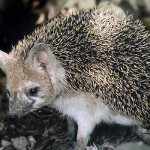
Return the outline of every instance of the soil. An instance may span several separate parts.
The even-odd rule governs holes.
[[[5,121],[0,123],[0,133],[1,145],[0,149],[11,150],[16,150],[14,149],[21,150],[72,150],[74,149],[75,141],[67,136],[67,122],[65,118],[61,116],[62,115],[57,112],[49,108],[45,107],[38,111],[27,115],[19,119],[17,118],[9,118],[5,119]],[[91,136],[91,139],[88,146],[95,145],[95,149],[101,150],[106,149],[112,150],[114,149],[119,145],[123,143],[132,142],[130,141],[135,142],[140,144],[140,138],[135,135],[132,131],[132,127],[125,127],[117,125],[108,125],[103,123],[98,126],[95,129]],[[93,149],[94,150],[94,147],[92,147]]]

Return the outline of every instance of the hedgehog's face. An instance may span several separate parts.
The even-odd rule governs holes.
[[[7,89],[7,94],[9,98],[9,109],[10,115],[23,115],[28,112],[35,110],[47,104],[52,98],[54,94],[54,90],[51,82],[49,78],[47,73],[44,70],[38,71],[33,68],[34,69],[31,69],[25,66],[25,65],[18,61],[12,62],[14,61],[9,61],[7,69],[7,74],[6,72],[7,78],[7,85],[6,83]]]
[[[35,110],[51,103],[54,101],[59,93],[59,89],[60,85],[57,85],[57,77],[58,79],[60,74],[61,78],[63,76],[63,72],[62,70],[56,62],[53,57],[52,55],[53,62],[50,62],[47,57],[48,57],[47,53],[43,51],[39,51],[41,52],[34,54],[33,58],[32,56],[32,61],[29,59],[27,59],[27,63],[17,59],[13,57],[6,58],[7,62],[5,64],[3,61],[2,69],[6,72],[7,84],[6,82],[7,88],[7,94],[9,98],[9,109],[10,115],[14,115],[21,116],[31,111]]]

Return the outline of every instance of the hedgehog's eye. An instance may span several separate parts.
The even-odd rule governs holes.
[[[39,87],[33,87],[35,88],[30,88],[28,91],[28,96],[37,96],[40,89]]]

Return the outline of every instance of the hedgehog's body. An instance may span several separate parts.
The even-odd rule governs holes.
[[[144,28],[139,21],[133,23],[130,21],[130,17],[125,18],[125,16],[111,11],[103,12],[99,12],[95,9],[87,12],[84,12],[64,18],[58,17],[42,27],[38,29],[30,36],[26,38],[14,48],[10,56],[5,56],[8,61],[3,60],[1,66],[8,76],[8,88],[11,94],[11,99],[15,98],[16,102],[11,102],[10,109],[18,114],[36,107],[39,107],[50,104],[66,115],[74,119],[78,125],[78,133],[77,137],[78,141],[82,141],[87,142],[89,135],[92,131],[95,125],[103,121],[110,123],[114,122],[127,125],[134,124],[143,126],[147,128],[150,126],[150,109],[149,90],[150,86],[149,73],[149,65],[150,35],[144,29]],[[23,97],[24,104],[20,110],[16,108],[18,107],[23,103],[18,101]],[[43,91],[39,89],[38,90],[32,87],[43,87]],[[20,73],[17,76],[17,65]],[[25,94],[20,95],[23,90]],[[25,99],[30,99],[31,103]]]

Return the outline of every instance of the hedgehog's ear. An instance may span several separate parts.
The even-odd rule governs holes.
[[[51,78],[51,81],[54,85],[56,82],[56,78],[60,80],[65,80],[65,71],[62,67],[58,60],[57,60],[50,47],[46,44],[36,43],[29,52],[28,57],[26,61],[28,61],[25,63],[29,63],[26,65],[28,66],[35,70],[40,72],[44,70],[45,71],[49,74]]]
[[[6,53],[0,50],[0,67],[5,74],[6,70],[6,64],[9,58],[9,55]]]
[[[48,60],[48,56],[46,52],[46,51],[39,50],[34,56],[33,61],[34,61],[34,65],[42,69],[47,70],[49,66]]]
[[[50,68],[51,61],[53,58],[53,54],[52,54],[48,45],[40,43],[36,43],[32,48],[29,53],[27,60],[28,65],[35,69],[40,71],[41,70],[45,70],[49,71],[51,67]]]

